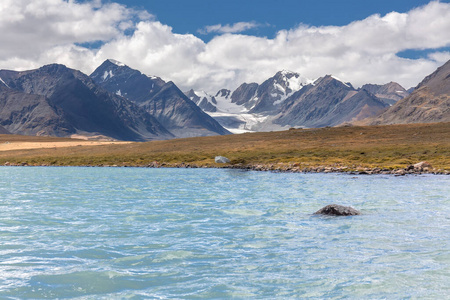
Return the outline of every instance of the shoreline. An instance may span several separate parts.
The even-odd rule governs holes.
[[[193,169],[231,169],[247,171],[282,173],[324,174],[330,174],[365,175],[392,175],[396,176],[415,175],[450,175],[450,171],[431,168],[427,167],[421,168],[416,168],[412,165],[405,168],[388,169],[376,167],[374,168],[362,168],[354,169],[346,167],[333,167],[325,166],[301,168],[296,164],[257,164],[253,165],[249,164],[245,165],[236,164],[238,165],[227,164],[221,165],[217,164],[213,165],[201,165],[186,163],[160,163],[155,161],[149,164],[139,165],[128,164],[118,165],[105,165],[101,164],[93,165],[60,165],[38,164],[18,163],[5,163],[2,167],[76,167],[99,168],[161,168],[174,169],[178,168]]]

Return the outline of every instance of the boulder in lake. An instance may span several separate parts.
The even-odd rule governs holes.
[[[218,163],[230,163],[230,160],[228,158],[221,156],[216,156],[215,158],[215,162]]]
[[[346,216],[359,215],[362,213],[361,212],[351,207],[344,206],[335,204],[331,204],[326,206],[314,213],[314,214],[318,214],[334,216]]]

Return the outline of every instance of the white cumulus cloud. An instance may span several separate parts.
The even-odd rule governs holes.
[[[198,30],[199,34],[220,33],[241,33],[254,28],[260,27],[261,25],[255,22],[238,22],[231,25],[229,24],[224,25],[220,24],[206,26],[202,29]]]
[[[304,25],[280,31],[272,38],[237,34],[258,24],[248,23],[211,27],[208,31],[221,34],[206,43],[193,34],[175,34],[171,27],[156,21],[146,11],[136,11],[114,3],[104,3],[99,0],[81,4],[74,1],[52,0],[1,0],[0,8],[0,68],[19,69],[28,69],[55,62],[79,69],[88,74],[106,59],[111,58],[118,60],[149,75],[156,75],[168,80],[172,80],[183,89],[201,89],[214,93],[221,88],[235,89],[242,82],[261,82],[282,69],[292,70],[312,79],[328,74],[332,74],[357,86],[367,83],[382,83],[396,81],[407,88],[415,85],[450,58],[448,49],[438,50],[450,46],[450,4],[434,1],[405,13],[393,12],[383,16],[373,15],[344,26],[321,26],[317,27]],[[429,50],[429,54],[419,59],[408,59],[398,56],[399,51],[412,50]],[[94,49],[82,46],[86,43],[100,41],[99,46]]]
[[[76,44],[99,41],[106,42],[121,36],[127,30],[133,29],[134,24],[131,20],[135,18],[142,18],[151,19],[151,15],[129,9],[122,5],[111,3],[102,4],[100,0],[83,3],[78,3],[72,0],[67,1],[59,0],[2,0],[0,4],[0,53],[0,67],[21,68],[42,62],[42,57],[47,57],[54,61],[62,61],[57,57],[53,57],[52,53],[56,54],[61,47],[75,48]],[[87,50],[79,48],[82,53]],[[64,57],[68,57],[68,52]]]

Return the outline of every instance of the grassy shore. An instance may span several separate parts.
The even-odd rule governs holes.
[[[323,167],[338,167],[344,170],[356,170],[365,168],[398,169],[422,161],[428,161],[436,169],[450,171],[450,123],[435,123],[433,124],[418,124],[360,127],[346,127],[311,129],[297,129],[280,132],[250,133],[235,135],[206,137],[124,144],[114,143],[93,146],[87,145],[65,147],[63,144],[74,140],[43,137],[32,137],[0,135],[0,143],[37,142],[62,143],[60,147],[0,151],[0,164],[76,166],[87,165],[146,166],[150,164],[162,166],[224,167],[214,162],[214,156],[221,155],[231,159],[230,165],[240,167],[261,165],[268,166],[272,169],[292,167],[299,169]]]

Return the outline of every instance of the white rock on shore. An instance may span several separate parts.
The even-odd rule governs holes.
[[[230,163],[230,160],[228,158],[221,156],[216,156],[215,158],[215,162],[218,163]]]

